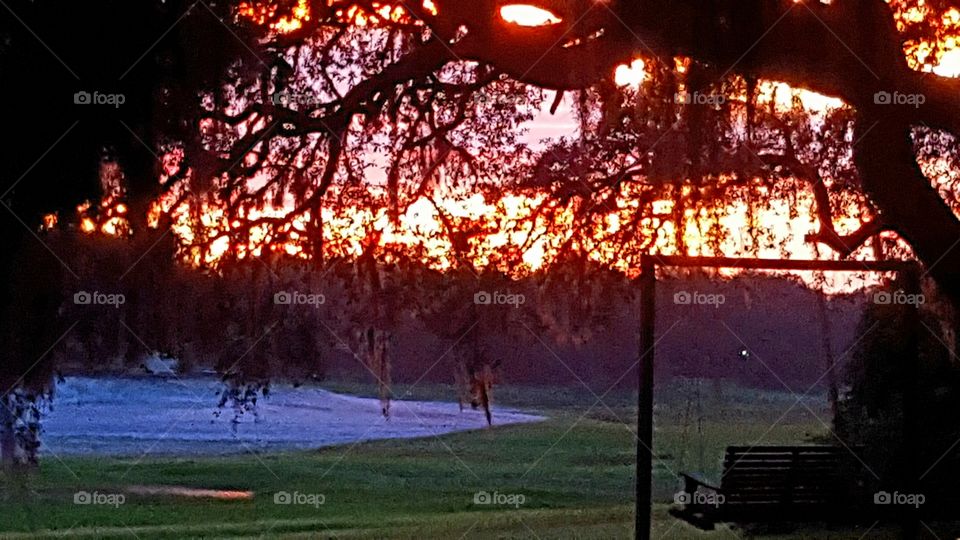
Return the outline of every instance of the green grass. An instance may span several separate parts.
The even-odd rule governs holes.
[[[541,423],[494,428],[421,439],[379,441],[303,452],[187,459],[45,458],[39,472],[28,479],[5,478],[0,506],[0,537],[68,536],[98,538],[280,537],[301,538],[628,538],[632,535],[633,511],[634,448],[631,430],[617,419],[633,424],[630,394],[609,396],[610,410],[602,405],[587,411],[595,399],[588,395],[531,389],[504,389],[497,394],[505,405],[539,401],[550,419]],[[678,487],[674,472],[698,470],[716,478],[724,445],[756,442],[799,442],[826,431],[802,406],[787,412],[794,400],[779,394],[759,394],[718,387],[701,395],[702,438],[692,417],[688,390],[668,387],[658,398],[656,452],[661,458],[655,468],[655,528],[666,538],[734,538],[744,532],[725,529],[705,534],[667,515],[668,504]],[[253,490],[253,501],[218,501],[127,494],[121,507],[74,505],[74,492],[121,493],[135,485],[165,485],[212,489]],[[477,490],[525,496],[522,506],[483,506],[472,503]],[[325,495],[320,507],[274,504],[273,495],[280,491]],[[858,538],[858,530],[807,530],[780,538]],[[424,387],[417,399],[438,398],[430,387]]]

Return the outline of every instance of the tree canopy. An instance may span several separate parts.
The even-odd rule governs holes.
[[[551,14],[546,24],[531,26],[508,21],[500,10],[517,2],[435,2],[389,7],[377,2],[254,2],[241,5],[238,25],[268,30],[259,42],[268,61],[263,69],[209,94],[203,148],[218,151],[199,181],[212,181],[225,211],[221,230],[237,242],[259,225],[279,242],[292,233],[322,242],[323,208],[340,208],[345,196],[351,205],[386,210],[394,221],[409,204],[440,189],[494,190],[496,198],[519,191],[544,195],[521,228],[564,227],[569,231],[557,252],[596,249],[599,221],[623,209],[613,248],[619,256],[656,247],[653,231],[671,225],[679,251],[686,248],[683,213],[722,210],[731,199],[803,196],[813,199],[820,232],[811,237],[846,257],[885,230],[903,237],[951,297],[960,260],[951,246],[960,233],[953,202],[955,151],[957,79],[930,72],[955,43],[958,10],[948,3],[874,2],[770,2],[697,4],[645,2],[527,2]],[[548,102],[560,107],[562,96],[571,102],[581,130],[566,140],[539,149],[516,138],[518,128]],[[842,99],[842,105],[813,113],[796,100],[778,108],[768,89],[772,81]],[[636,87],[615,85],[615,69],[638,58],[645,59],[645,79]],[[837,221],[853,214],[864,227],[838,233]],[[884,103],[883,96],[922,96],[909,103]],[[282,215],[263,215],[265,200],[285,209]],[[469,247],[476,231],[456,230],[460,242]],[[684,102],[684,96],[716,96],[712,102]]]

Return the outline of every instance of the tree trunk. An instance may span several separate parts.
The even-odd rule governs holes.
[[[918,457],[920,453],[918,442],[921,438],[919,426],[919,407],[921,399],[919,386],[921,354],[920,337],[922,330],[919,305],[915,304],[906,308],[909,312],[904,320],[907,342],[906,353],[903,359],[903,382],[902,438],[900,451],[898,487],[902,493],[917,494],[919,490],[920,467]],[[901,538],[908,540],[919,538],[920,526],[919,508],[904,507],[901,525]],[[915,295],[920,293],[920,276],[917,272],[909,271],[903,277],[907,294]]]
[[[854,156],[864,189],[881,211],[880,218],[910,244],[918,258],[925,264],[925,274],[933,277],[942,292],[952,303],[956,313],[960,313],[960,221],[922,172],[916,162],[909,125],[883,116],[883,112],[875,109],[861,112],[855,134]]]

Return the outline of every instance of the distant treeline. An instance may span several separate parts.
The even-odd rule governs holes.
[[[246,381],[321,379],[327,377],[410,382],[458,382],[469,390],[478,373],[488,370],[497,381],[526,384],[586,384],[599,393],[613,385],[630,388],[636,379],[626,374],[637,360],[637,288],[626,276],[577,259],[519,280],[465,266],[440,273],[414,261],[350,260],[316,262],[276,254],[227,264],[213,271],[173,264],[174,240],[164,237],[145,254],[125,241],[82,235],[57,253],[73,253],[67,264],[80,279],[65,270],[57,295],[64,336],[52,353],[59,370],[88,372],[137,370],[146,355],[159,354],[178,359],[181,371],[208,370]],[[657,377],[725,378],[752,387],[781,388],[781,381],[797,386],[821,380],[827,343],[837,357],[851,345],[867,292],[829,299],[820,307],[815,293],[794,279],[752,275],[732,280],[696,273],[661,277],[658,299]],[[821,318],[826,317],[830,336],[825,336]]]

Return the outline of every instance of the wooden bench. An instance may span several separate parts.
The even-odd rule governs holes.
[[[671,509],[671,514],[705,530],[712,530],[717,522],[755,523],[770,522],[857,522],[870,511],[872,497],[865,485],[864,468],[848,448],[827,446],[732,446],[727,448],[720,487],[716,487],[690,475],[684,474],[684,489],[675,498],[676,506]]]

